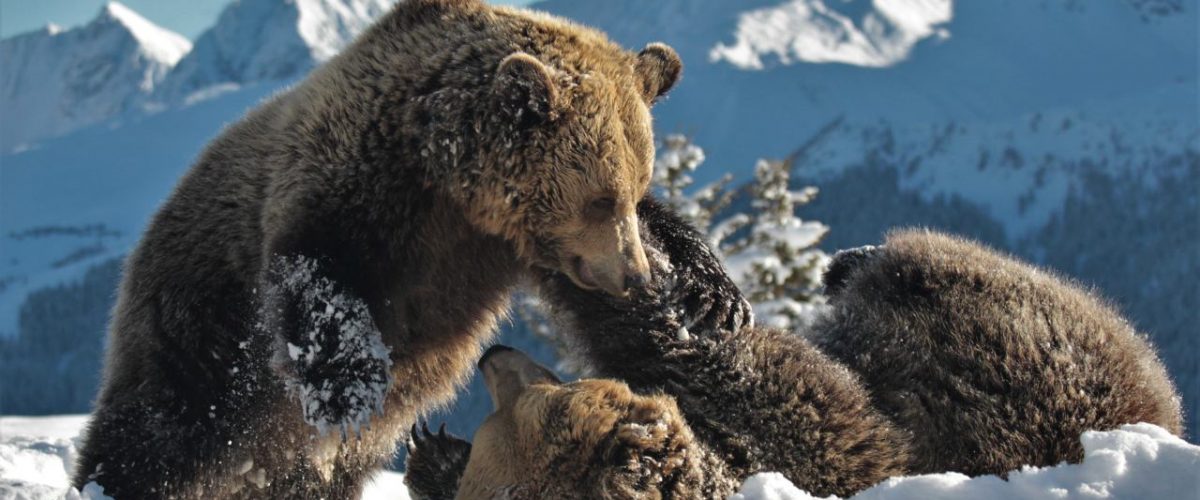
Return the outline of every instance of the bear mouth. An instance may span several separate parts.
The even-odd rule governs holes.
[[[584,262],[581,256],[576,256],[571,259],[570,271],[568,274],[576,284],[583,288],[591,290],[595,290],[600,288],[596,281],[595,277],[588,266]]]

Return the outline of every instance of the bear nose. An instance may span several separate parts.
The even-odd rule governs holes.
[[[626,274],[624,282],[624,286],[627,291],[644,288],[649,283],[649,278],[648,273],[633,271]]]

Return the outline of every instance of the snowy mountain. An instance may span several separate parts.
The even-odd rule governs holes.
[[[376,18],[387,10],[395,0],[234,0],[221,14],[215,26],[200,35],[193,49],[167,77],[154,98],[172,104],[186,101],[198,91],[200,97],[215,91],[225,91],[247,83],[287,80],[302,76],[317,65],[335,55]]]
[[[191,48],[191,43],[181,36],[157,26],[121,4],[114,2],[106,4],[92,21],[83,26],[68,30],[50,24],[45,29],[0,40],[0,112],[4,113],[0,127],[0,151],[11,151],[37,140],[116,117],[131,109],[161,81],[166,74]]]
[[[764,57],[773,57],[783,64],[798,62],[818,63],[833,62],[866,67],[886,67],[904,61],[916,43],[931,36],[946,38],[949,33],[938,27],[952,18],[952,0],[907,0],[877,3],[870,6],[812,0],[801,0],[739,13],[734,44],[717,44],[710,53],[711,60],[722,60],[744,69],[765,69]]]
[[[616,42],[635,49],[658,39],[674,46],[685,60],[684,79],[655,112],[657,132],[689,134],[709,158],[696,175],[702,185],[727,171],[748,182],[757,158],[794,158],[798,183],[816,185],[822,192],[799,215],[828,224],[825,250],[877,242],[888,227],[926,225],[972,236],[1096,287],[1156,341],[1184,396],[1193,436],[1200,435],[1200,334],[1200,281],[1200,139],[1198,8],[1196,0],[605,0],[551,0],[534,6],[606,30]],[[151,214],[206,142],[250,107],[331,56],[389,4],[384,0],[242,0],[233,3],[171,71],[145,90],[75,94],[77,100],[115,109],[121,120],[97,123],[39,143],[36,148],[0,156],[0,380],[18,382],[0,385],[0,413],[86,411],[98,368],[100,341],[121,258],[132,248]],[[37,100],[56,110],[67,99],[43,97],[77,61],[121,67],[108,50],[100,58],[89,43],[48,53],[9,72],[9,49],[53,37],[47,31],[5,40],[1,122],[7,142],[10,115],[65,131],[77,126],[58,115],[21,107]],[[468,433],[490,405],[478,390],[465,400],[451,429]],[[533,351],[529,333],[508,327],[505,342]],[[154,115],[137,112],[147,101],[156,104]]]
[[[689,133],[722,168],[739,169],[745,179],[758,155],[785,157],[837,117],[852,123],[932,124],[951,120],[1019,123],[1022,116],[1057,109],[1085,110],[1113,99],[1136,97],[1168,87],[1193,96],[1191,102],[1178,102],[1179,114],[1194,110],[1197,63],[1196,1],[1185,2],[1178,13],[1146,19],[1140,3],[1123,0],[1001,0],[985,2],[925,0],[749,0],[741,2],[714,0],[608,1],[549,0],[534,6],[599,27],[625,46],[637,48],[657,39],[675,46],[685,61],[684,80],[655,112],[659,130]]]

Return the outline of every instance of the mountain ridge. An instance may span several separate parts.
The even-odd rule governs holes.
[[[111,2],[104,5],[93,19],[83,26],[65,30],[52,24],[43,29],[17,35],[0,41],[0,107],[9,118],[0,123],[0,152],[27,147],[40,140],[118,117],[130,111],[154,87],[191,47],[191,43],[181,36],[156,25],[119,3]]]

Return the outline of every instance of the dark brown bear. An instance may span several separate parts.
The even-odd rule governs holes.
[[[128,262],[110,329],[104,380],[76,467],[75,487],[94,480],[115,498],[355,498],[370,474],[384,464],[417,416],[450,400],[506,309],[510,289],[531,265],[558,271],[583,288],[621,295],[645,282],[648,271],[634,207],[647,190],[654,156],[649,107],[681,73],[679,59],[670,48],[655,43],[636,55],[623,50],[599,33],[552,17],[468,0],[406,0],[343,52],[293,88],[254,109],[210,144],[156,216]]]
[[[969,241],[928,231],[914,230],[890,233],[884,246],[843,253],[836,256],[825,278],[832,310],[814,326],[814,338],[822,349],[860,374],[876,406],[914,437],[914,473],[954,471],[972,475],[1005,473],[1025,465],[1048,466],[1084,458],[1079,436],[1086,430],[1111,430],[1123,424],[1145,422],[1156,424],[1178,435],[1182,429],[1179,397],[1152,347],[1112,307],[1075,284]]]
[[[586,498],[722,498],[735,492],[741,481],[755,472],[778,471],[811,493],[847,495],[908,471],[907,438],[874,408],[855,374],[823,354],[800,336],[773,329],[750,326],[750,308],[695,230],[664,208],[646,200],[639,211],[653,264],[651,284],[625,301],[579,289],[562,275],[546,274],[540,293],[552,308],[557,325],[589,368],[588,375],[616,380],[590,380],[595,386],[572,384],[556,389],[528,389],[540,395],[566,393],[600,402],[612,400],[611,391],[629,390],[656,399],[657,412],[670,422],[677,412],[691,430],[686,438],[673,431],[652,444],[640,443],[627,454],[638,455],[642,449],[679,449],[679,453],[610,470],[611,480],[628,485],[630,477],[663,478],[635,488],[595,489],[582,482],[568,483],[566,470],[550,473],[530,464],[520,465],[520,475],[497,465],[527,462],[520,449],[544,449],[546,463],[576,463],[586,468],[587,460],[568,444],[572,435],[600,441],[613,431],[604,425],[589,427],[578,422],[623,422],[622,404],[575,405],[572,412],[538,413],[518,403],[516,412],[498,405],[494,418],[506,423],[480,428],[474,440],[487,440],[488,451],[473,451],[462,482],[473,490],[459,490],[459,498],[486,498],[489,491],[478,485],[498,486],[514,477],[529,478],[519,488],[571,487]],[[418,443],[409,463],[419,470],[435,470],[427,462],[453,463],[462,459],[438,456],[443,438],[428,437],[426,450]],[[415,498],[449,498],[444,490],[421,490],[421,484],[454,484],[453,479],[430,480],[409,474]],[[538,444],[510,447],[492,442],[519,439]],[[575,429],[567,434],[526,432],[530,429]],[[674,476],[658,468],[660,464],[677,464]]]

